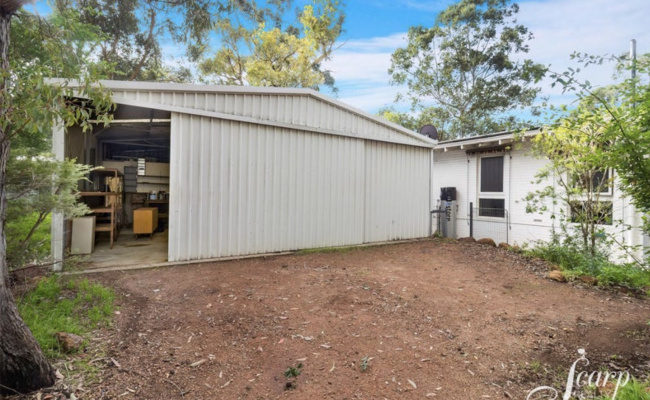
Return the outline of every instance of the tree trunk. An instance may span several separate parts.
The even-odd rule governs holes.
[[[0,125],[0,395],[5,394],[26,393],[44,387],[53,385],[55,381],[54,371],[44,356],[38,344],[30,331],[19,316],[13,296],[8,286],[8,269],[6,257],[6,240],[5,227],[7,204],[7,195],[5,182],[7,161],[9,156],[10,146],[6,130]],[[0,120],[6,120],[9,106],[6,90],[9,73],[8,53],[10,36],[9,32],[11,16],[14,10],[6,7],[7,3],[12,3],[3,0],[0,5]]]

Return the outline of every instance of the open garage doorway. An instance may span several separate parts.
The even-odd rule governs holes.
[[[80,254],[84,269],[89,269],[140,264],[156,264],[167,262],[168,241],[170,158],[170,130],[171,112],[118,104],[111,123],[108,127],[98,123],[93,126],[92,132],[83,133],[78,129],[69,129],[66,144],[66,157],[75,159],[79,162],[99,168],[89,174],[88,179],[80,183],[81,200],[91,209],[91,213],[81,219],[74,219],[69,222],[69,250],[71,255]]]

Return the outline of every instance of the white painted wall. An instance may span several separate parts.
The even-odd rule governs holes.
[[[530,192],[548,185],[550,180],[536,185],[535,174],[548,163],[548,160],[534,157],[530,151],[532,142],[528,141],[513,146],[513,150],[488,154],[486,156],[504,154],[504,191],[506,208],[509,212],[508,243],[512,245],[533,244],[536,240],[549,240],[554,223],[550,212],[542,214],[530,214],[526,212],[526,203],[524,199]],[[456,148],[445,151],[441,149],[436,150],[434,160],[433,189],[434,197],[438,200],[441,187],[451,186],[457,188],[458,208],[457,232],[459,237],[469,236],[469,203],[473,201],[474,207],[478,207],[478,194],[479,158],[482,154],[466,154],[466,150]],[[604,227],[618,242],[630,245],[643,245],[643,236],[640,229],[641,217],[627,199],[623,198],[615,183],[613,193],[608,199],[613,202],[613,220],[623,220],[634,228],[630,230],[624,230],[614,225]],[[487,231],[482,231],[475,223],[474,238],[491,237],[497,242],[504,241],[502,235],[492,235]],[[613,253],[612,258],[617,259],[623,258],[630,260],[629,255],[618,248]],[[564,205],[554,205],[549,200],[546,206],[557,211]],[[489,220],[489,218],[475,216],[475,221]],[[641,251],[635,253],[633,257],[641,257]]]

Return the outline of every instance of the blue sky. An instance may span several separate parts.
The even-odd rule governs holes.
[[[374,114],[379,108],[393,104],[397,93],[405,89],[389,85],[390,78],[387,71],[390,66],[390,55],[398,48],[406,45],[406,33],[409,27],[417,25],[432,26],[438,13],[454,2],[449,0],[344,0],[346,16],[345,32],[341,37],[340,46],[326,66],[333,71],[339,90],[338,99],[353,106]],[[576,51],[594,54],[620,54],[629,50],[629,39],[637,39],[637,54],[650,53],[650,25],[647,20],[650,13],[650,0],[524,0],[518,2],[520,6],[518,20],[529,28],[535,36],[530,45],[531,50],[527,57],[560,71],[574,65],[568,55]],[[582,77],[597,85],[604,85],[612,82],[613,71],[611,67],[588,68]],[[549,96],[553,104],[566,104],[573,101],[573,96],[563,95],[559,89],[551,89],[549,82],[542,82],[540,86],[544,95]],[[45,1],[41,0],[36,3],[43,14],[46,10]],[[308,0],[296,0],[296,7],[305,4]],[[403,104],[396,107],[406,110],[408,105]]]
[[[414,25],[432,26],[438,13],[453,2],[449,1],[399,0],[348,0],[347,5],[347,24],[341,47],[326,66],[333,71],[339,90],[339,100],[374,114],[379,108],[392,104],[398,91],[404,89],[389,85],[390,56],[395,49],[405,45],[406,31]],[[650,25],[647,20],[650,13],[650,0],[529,0],[518,2],[520,9],[518,20],[529,28],[536,37],[529,43],[531,50],[527,57],[561,72],[574,65],[568,56],[575,51],[597,54],[619,54],[629,51],[629,43],[632,38],[637,39],[637,54],[650,53]],[[613,67],[589,67],[581,76],[596,85],[605,85],[612,82]],[[567,104],[575,99],[569,95],[562,95],[559,89],[551,89],[549,81],[540,83],[543,95],[549,96],[552,104]],[[402,110],[408,106],[401,105]]]

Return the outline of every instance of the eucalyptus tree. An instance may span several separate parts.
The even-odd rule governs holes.
[[[163,60],[163,52],[165,45],[175,51],[177,56],[195,58],[205,46],[209,30],[221,11],[225,6],[219,0],[186,0],[182,1],[158,0],[55,0],[54,7],[60,14],[72,10],[77,10],[78,22],[94,26],[103,34],[101,39],[96,45],[96,56],[109,67],[104,72],[107,78],[119,80],[186,80],[190,74],[187,68],[182,66],[174,69]]]
[[[88,34],[93,30],[73,24],[67,24],[64,28],[19,11],[25,1],[17,0],[0,0],[0,395],[27,392],[53,384],[55,378],[54,371],[44,356],[37,342],[18,314],[8,283],[6,222],[9,197],[16,194],[7,181],[7,166],[11,161],[11,144],[16,143],[31,156],[36,151],[43,148],[55,121],[63,125],[79,124],[86,128],[89,117],[107,120],[112,105],[109,98],[93,84],[97,70],[94,65],[77,61],[88,47]],[[54,74],[70,78],[77,77],[84,83],[80,91],[68,90],[64,81],[56,85],[49,85],[45,78]],[[10,44],[12,19],[17,19],[16,32],[20,35],[14,48]],[[28,27],[46,29],[37,33]],[[64,172],[55,168],[49,172]]]
[[[212,55],[204,59],[199,65],[207,81],[222,84],[284,87],[305,87],[317,89],[323,84],[334,89],[334,79],[328,70],[323,69],[323,63],[330,58],[336,47],[336,43],[342,32],[345,16],[342,3],[337,0],[313,0],[296,13],[295,19],[287,17],[287,11],[290,7],[291,1],[277,0],[254,12],[241,13],[235,8],[215,25],[215,32],[221,41],[221,47]]]
[[[410,100],[413,111],[419,112],[425,110],[430,115],[439,117],[431,122],[437,125],[445,125],[447,138],[478,135],[515,127],[517,120],[510,117],[503,117],[506,113],[532,105],[539,91],[534,85],[543,77],[545,70],[543,66],[521,56],[529,51],[528,43],[533,37],[532,33],[523,25],[517,23],[518,5],[507,0],[461,0],[440,13],[432,27],[415,26],[409,29],[407,47],[397,49],[392,56],[392,64],[389,70],[394,85],[406,85],[408,92],[397,97]]]

